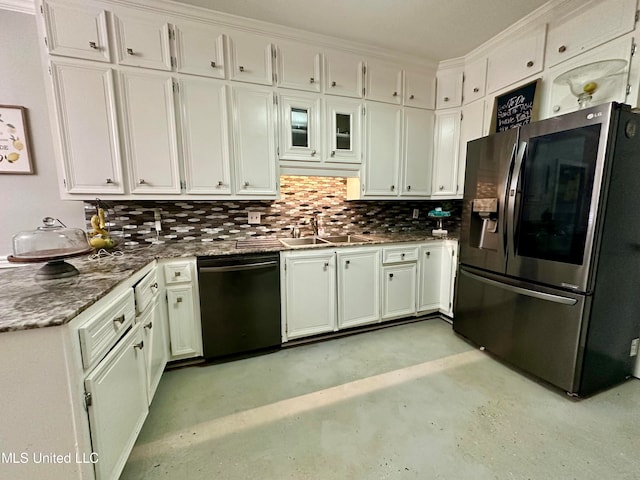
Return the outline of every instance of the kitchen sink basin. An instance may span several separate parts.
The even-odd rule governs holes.
[[[281,238],[280,240],[285,246],[292,247],[297,246],[320,245],[320,244],[324,245],[329,243],[328,241],[317,237],[306,237],[302,238]]]
[[[362,243],[371,242],[372,240],[368,238],[362,236],[356,235],[343,235],[341,236],[332,236],[322,237],[322,239],[331,243]]]

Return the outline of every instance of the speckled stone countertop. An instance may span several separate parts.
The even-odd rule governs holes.
[[[120,249],[124,255],[104,257],[93,261],[86,256],[66,260],[80,271],[79,275],[63,279],[37,281],[35,275],[42,264],[30,264],[14,268],[0,269],[0,333],[5,332],[63,325],[67,323],[111,291],[116,285],[130,277],[155,259],[167,259],[185,257],[226,255],[268,251],[297,250],[304,248],[333,248],[347,246],[343,244],[328,244],[289,248],[285,247],[238,249],[235,241],[220,241],[216,242],[180,242]],[[370,241],[366,245],[408,242],[418,242],[441,239],[425,234],[385,234],[365,235]],[[349,244],[349,246],[361,246],[364,244]],[[455,236],[445,237],[456,240]]]

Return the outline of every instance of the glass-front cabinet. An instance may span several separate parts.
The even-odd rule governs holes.
[[[299,93],[294,95],[281,95],[279,100],[281,121],[280,138],[280,159],[289,160],[320,162],[323,156],[321,149],[321,122],[320,97]]]
[[[328,152],[327,161],[332,162],[357,163],[361,163],[362,157],[361,151],[362,151],[361,139],[363,108],[361,101],[345,99],[332,99],[326,101],[326,114],[328,145]]]

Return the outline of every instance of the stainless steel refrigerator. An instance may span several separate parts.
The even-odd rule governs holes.
[[[454,312],[454,330],[500,359],[573,395],[584,396],[624,381],[633,372],[640,333],[640,115],[632,113],[627,105],[610,103],[534,123],[476,140],[468,143],[458,272]]]

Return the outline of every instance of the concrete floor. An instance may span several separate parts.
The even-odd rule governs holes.
[[[283,350],[275,353],[218,365],[189,367],[165,373],[150,409],[150,413],[120,480],[177,479],[181,480],[370,479],[640,479],[640,380],[635,379],[579,402],[514,371],[456,337],[448,323],[434,319]]]

